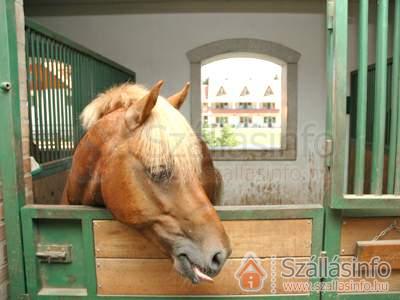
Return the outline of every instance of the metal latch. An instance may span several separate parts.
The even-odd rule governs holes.
[[[37,248],[36,257],[38,257],[39,261],[45,263],[71,263],[72,259],[71,258],[71,252],[72,246],[70,245],[60,245],[38,244]]]

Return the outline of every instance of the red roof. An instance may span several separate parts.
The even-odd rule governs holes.
[[[236,114],[238,113],[243,114],[247,113],[251,114],[258,113],[278,113],[279,111],[279,109],[269,109],[265,108],[255,109],[234,109],[208,108],[204,108],[203,110],[204,112],[208,112],[224,114]]]
[[[54,72],[44,65],[39,63],[40,64],[35,63],[29,65],[29,72],[28,76],[29,80],[29,89],[32,90],[60,89],[71,87],[71,73],[70,69],[67,64],[64,70],[64,64],[59,63],[58,68],[61,70],[58,70],[59,74],[58,75]],[[66,81],[62,79],[65,77]]]

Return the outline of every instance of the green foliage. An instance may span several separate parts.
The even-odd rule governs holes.
[[[206,124],[205,124],[202,129],[202,136],[204,140],[209,146],[214,147],[219,147],[223,146],[228,147],[233,147],[238,145],[238,142],[236,136],[233,131],[232,127],[227,124],[224,124],[223,128],[219,132],[219,128],[211,128]],[[219,133],[217,136],[217,129]]]
[[[238,143],[238,142],[231,126],[225,124],[223,128],[222,129],[222,133],[220,137],[219,138],[219,144],[222,146],[228,146],[233,147],[239,144]]]
[[[202,136],[205,142],[210,146],[218,146],[218,138],[217,138],[214,130],[213,129],[209,130],[204,130],[204,127],[202,131]]]

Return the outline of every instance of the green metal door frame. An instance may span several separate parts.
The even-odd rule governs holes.
[[[367,209],[376,210],[394,208],[400,208],[400,196],[398,192],[387,194],[382,191],[383,153],[384,144],[382,140],[384,133],[386,89],[386,70],[387,58],[386,49],[388,29],[388,10],[389,4],[388,0],[378,0],[377,23],[377,74],[375,83],[376,89],[375,99],[385,99],[375,102],[374,114],[375,112],[374,134],[372,162],[373,170],[372,174],[371,193],[365,194],[361,192],[364,181],[364,160],[358,157],[365,154],[365,132],[364,115],[367,107],[360,101],[358,107],[360,119],[356,121],[358,125],[356,167],[356,188],[357,194],[348,194],[345,190],[346,171],[348,167],[344,161],[348,151],[346,139],[346,115],[347,83],[348,71],[347,67],[348,37],[348,0],[327,0],[329,9],[328,34],[328,77],[328,108],[331,133],[332,157],[330,162],[331,174],[331,183],[329,207],[340,209]],[[363,72],[358,83],[361,90],[366,90],[365,77],[367,62],[365,57],[369,47],[364,47],[367,38],[368,22],[368,0],[360,2],[360,26],[361,30],[359,50],[359,68]],[[394,182],[394,142],[391,141],[391,152],[392,162],[389,166],[391,177],[388,182]],[[395,40],[400,41],[399,20],[396,21]],[[400,2],[395,1],[396,18],[400,18]],[[395,60],[398,65],[399,47],[395,47],[394,52]],[[367,94],[360,91],[360,99]],[[394,84],[396,91],[399,87],[398,83]],[[397,138],[393,132],[393,139]],[[398,77],[398,69],[394,66],[397,72]]]
[[[97,295],[97,288],[93,225],[93,220],[109,220],[113,218],[106,209],[83,206],[39,205],[28,205],[22,208],[23,236],[26,250],[24,254],[26,265],[28,293],[32,299],[77,299],[81,298],[123,300],[133,299],[137,300],[170,299],[187,299],[187,296],[147,296],[123,295],[119,296],[109,295]],[[85,277],[80,288],[62,289],[42,287],[38,275],[40,266],[35,255],[38,239],[37,237],[44,238],[55,233],[46,231],[46,222],[53,222],[59,224],[75,222],[79,228],[80,241],[83,241],[80,270],[85,270]],[[309,219],[312,223],[312,235],[311,256],[319,257],[322,249],[323,236],[324,208],[320,205],[270,205],[262,207],[253,207],[249,206],[238,209],[234,207],[217,207],[217,212],[222,220],[263,220],[296,219]],[[277,299],[320,300],[320,293],[315,291],[308,294],[285,294],[226,296],[190,296],[190,299],[201,300],[233,299],[237,300],[250,298],[255,299]],[[63,238],[73,245],[72,237],[66,233]],[[310,278],[310,283],[320,282],[320,277]]]
[[[323,248],[329,260],[341,253],[341,228],[344,217],[385,217],[400,216],[400,197],[396,195],[384,195],[380,196],[368,195],[363,196],[353,195],[346,195],[344,191],[344,183],[346,166],[343,158],[346,156],[346,112],[347,78],[348,4],[348,0],[327,0],[327,86],[328,90],[327,99],[327,123],[326,127],[327,145],[332,146],[331,156],[326,158],[326,176],[324,202],[325,211],[324,232],[324,243]],[[400,298],[400,292],[347,294],[334,291],[322,291],[321,300],[334,299],[365,299],[370,300],[377,299],[394,300]],[[360,21],[360,45],[360,55],[359,59],[360,65],[367,64],[364,50],[367,37],[367,28],[361,28],[368,26],[368,0],[361,0]],[[362,124],[359,129],[361,137],[356,149],[361,153],[365,152],[360,145],[366,137],[361,135],[365,129]],[[356,177],[356,189],[362,190],[363,181]],[[323,279],[324,282],[338,281],[338,277],[328,277]],[[363,176],[364,168],[363,165],[358,171],[358,177]],[[358,109],[362,111],[365,107],[363,98]],[[360,78],[360,84],[365,86],[365,78]]]
[[[21,225],[20,210],[25,201],[22,155],[20,110],[19,99],[17,41],[16,27],[15,6],[14,0],[0,0],[0,39],[1,43],[0,50],[0,125],[1,138],[0,147],[0,174],[3,188],[5,223],[7,246],[8,268],[8,274],[10,283],[10,299],[18,299],[21,295],[25,294],[25,276],[23,255]]]

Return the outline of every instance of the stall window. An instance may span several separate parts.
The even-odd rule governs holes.
[[[292,160],[296,158],[297,100],[297,63],[301,54],[284,46],[266,41],[250,39],[234,39],[214,42],[192,50],[187,54],[191,63],[192,87],[191,119],[193,125],[208,145],[211,150],[214,159],[227,160],[235,159],[240,160],[267,159]]]

